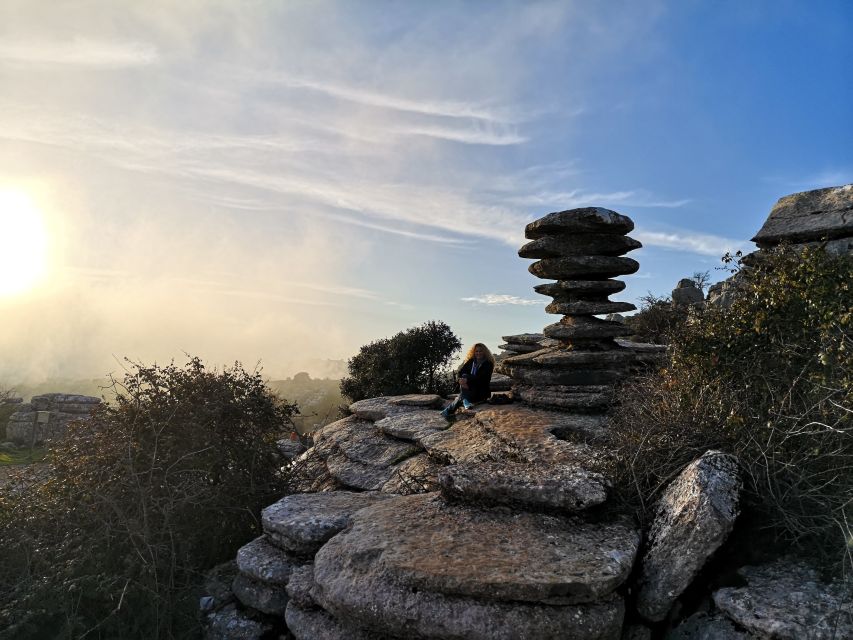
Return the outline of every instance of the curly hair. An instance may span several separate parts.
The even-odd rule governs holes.
[[[495,358],[487,346],[482,343],[475,343],[467,352],[463,361],[463,364],[474,357],[474,352],[476,348],[480,348],[485,352],[486,358],[494,367],[495,362]]]

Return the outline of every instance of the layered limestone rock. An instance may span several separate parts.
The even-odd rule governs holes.
[[[788,559],[781,559],[769,565],[743,567],[739,571],[747,586],[723,588],[714,593],[713,597],[716,607],[731,620],[757,638],[777,638],[781,640],[797,640],[805,637],[814,640],[830,640],[853,637],[853,580],[840,581],[827,584],[821,580],[817,572],[807,565]]]
[[[536,291],[553,299],[546,312],[563,316],[561,320],[544,328],[544,336],[557,342],[552,346],[517,353],[502,360],[502,370],[512,378],[514,395],[532,405],[584,413],[602,413],[612,401],[612,388],[625,374],[633,359],[633,352],[620,346],[614,339],[632,333],[621,322],[598,319],[596,315],[615,314],[636,309],[631,303],[609,301],[609,296],[624,289],[624,283],[612,278],[636,272],[640,264],[622,255],[642,246],[639,242],[625,235],[633,229],[633,222],[625,216],[603,208],[581,208],[549,214],[527,225],[525,235],[530,241],[519,250],[520,257],[537,259],[528,270],[538,277],[557,281],[535,287]]]
[[[6,429],[7,439],[17,444],[28,445],[63,436],[70,421],[86,419],[101,401],[99,398],[74,394],[50,393],[32,397],[29,403],[19,404],[17,411],[10,416]]]
[[[648,549],[643,559],[636,608],[647,620],[662,621],[675,601],[692,581],[707,560],[723,543],[731,531],[739,511],[739,494],[741,486],[737,462],[733,456],[709,450],[703,456],[686,467],[668,487],[661,498],[649,536]]]
[[[835,253],[850,253],[850,240],[853,236],[853,183],[843,186],[833,187],[792,194],[779,199],[762,227],[752,239],[762,250],[786,242],[792,244],[805,244],[826,241],[828,251]]]

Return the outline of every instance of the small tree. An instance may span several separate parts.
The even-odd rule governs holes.
[[[445,393],[449,391],[449,363],[461,347],[461,343],[447,324],[439,321],[430,321],[419,326],[401,332],[390,338],[380,339],[363,346],[355,356],[348,361],[349,376],[341,380],[340,386],[342,394],[354,401],[371,397],[412,393]]]

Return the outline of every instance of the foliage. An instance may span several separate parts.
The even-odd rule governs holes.
[[[692,280],[697,288],[704,293],[706,288],[710,283],[710,272],[706,270],[705,272],[697,271],[694,272],[690,279]]]
[[[0,638],[175,638],[196,636],[197,587],[203,570],[229,557],[258,530],[258,512],[287,489],[274,441],[290,428],[295,407],[273,397],[257,372],[248,374],[239,364],[221,371],[207,371],[199,359],[192,358],[183,368],[135,365],[117,388],[116,402],[98,408],[90,420],[70,424],[67,437],[50,446],[44,467],[12,491],[0,492]]]
[[[293,417],[294,426],[298,433],[303,434],[312,432],[325,425],[336,420],[340,417],[340,409],[344,402],[340,389],[340,380],[325,378],[320,379],[312,378],[306,372],[301,372],[288,379],[271,381],[267,383],[271,390],[281,397],[285,397],[299,406],[299,414]]]
[[[0,467],[4,466],[28,464],[42,461],[45,455],[45,451],[41,448],[9,449],[8,450],[0,449]]]
[[[668,344],[674,331],[684,324],[688,316],[689,311],[685,306],[673,305],[671,300],[666,297],[658,297],[650,292],[647,295],[640,297],[640,310],[635,314],[625,318],[625,324],[633,331],[632,338],[637,341],[658,344]]]
[[[670,348],[671,362],[666,369],[626,386],[610,426],[621,492],[644,512],[655,497],[684,466],[710,448],[736,454],[746,478],[747,502],[780,538],[837,555],[851,539],[853,475],[853,258],[830,256],[819,250],[777,250],[738,274],[737,296],[729,309],[713,305],[676,329]]]
[[[450,392],[452,385],[452,377],[448,367],[454,355],[460,349],[461,343],[447,324],[439,321],[429,321],[420,326],[403,331],[390,338],[380,339],[363,346],[358,353],[348,361],[349,376],[341,380],[340,386],[342,394],[354,401],[371,397],[416,393],[437,393],[443,395]]]

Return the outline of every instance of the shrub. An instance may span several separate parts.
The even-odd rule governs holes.
[[[635,314],[625,318],[625,324],[633,331],[632,338],[637,341],[659,344],[668,344],[673,334],[687,319],[689,311],[685,306],[673,305],[671,300],[666,297],[658,297],[650,292],[647,295],[640,297],[640,310]]]
[[[644,513],[652,500],[685,465],[709,449],[719,449],[737,455],[745,475],[747,504],[781,539],[837,555],[851,539],[853,480],[853,366],[853,258],[830,256],[818,249],[798,253],[781,248],[740,272],[737,296],[729,309],[712,305],[675,331],[670,349],[671,362],[665,369],[623,387],[620,406],[614,412],[611,431],[615,453],[614,462],[621,493]]]
[[[67,437],[49,447],[47,471],[29,478],[19,490],[0,493],[0,638],[175,638],[196,636],[197,587],[202,571],[233,555],[238,547],[259,531],[258,511],[287,490],[274,440],[289,429],[295,408],[271,395],[257,372],[248,374],[239,364],[221,371],[209,371],[194,357],[183,367],[134,366],[118,387],[115,403],[99,407],[90,420],[71,424]]]
[[[362,347],[358,353],[348,361],[349,376],[341,380],[340,386],[342,394],[354,401],[377,396],[416,393],[436,393],[443,395],[452,390],[452,376],[448,366],[454,355],[461,348],[461,342],[444,322],[429,321],[420,326],[403,331],[389,338],[377,340]]]

